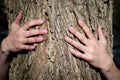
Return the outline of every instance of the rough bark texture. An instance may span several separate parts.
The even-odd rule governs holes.
[[[74,36],[69,33],[67,29],[67,26],[72,25],[81,32],[83,33],[77,23],[77,20],[80,19],[84,21],[85,21],[92,31],[96,38],[97,40],[97,25],[100,24],[102,25],[104,33],[107,39],[108,43],[108,51],[111,55],[112,51],[112,5],[113,1],[111,0],[6,0],[5,2],[7,6],[8,10],[8,15],[9,23],[11,23],[20,9],[24,11],[24,19],[22,20],[22,24],[32,19],[39,19],[37,18],[44,20],[45,22],[46,23],[41,26],[36,26],[36,29],[41,28],[45,28],[49,30],[49,34],[45,37],[47,37],[45,41],[46,42],[36,44],[35,43],[36,47],[35,51],[28,51],[30,52],[24,54],[22,53],[18,55],[12,60],[9,72],[9,79],[12,80],[102,80],[102,78],[100,75],[99,70],[96,70],[87,63],[81,59],[76,58],[69,52],[68,48],[73,46],[68,45],[64,40],[64,35],[68,35],[74,39],[77,40]],[[103,65],[105,64],[104,62]]]

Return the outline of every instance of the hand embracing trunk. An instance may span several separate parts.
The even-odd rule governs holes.
[[[36,43],[36,49],[33,51],[25,52],[21,52],[15,57],[13,59],[10,66],[9,73],[9,80],[103,80],[103,78],[100,74],[99,70],[93,67],[83,60],[75,57],[69,52],[69,47],[72,47],[64,41],[64,36],[67,35],[76,40],[77,40],[74,36],[70,34],[66,27],[72,25],[82,33],[83,33],[77,22],[78,19],[84,20],[93,33],[96,39],[98,38],[97,33],[97,27],[100,23],[102,26],[102,28],[107,40],[107,50],[110,56],[112,52],[112,24],[113,0],[5,0],[5,3],[8,10],[8,20],[9,24],[12,23],[12,22],[19,10],[23,10],[24,15],[23,21],[22,19],[21,25],[28,21],[35,19],[40,19],[44,20],[44,24],[40,26],[36,26],[35,28],[30,28],[33,29],[40,29],[38,28],[44,29],[48,29],[49,32],[48,35],[45,35],[46,39],[43,43]],[[105,63],[104,61],[103,66]]]

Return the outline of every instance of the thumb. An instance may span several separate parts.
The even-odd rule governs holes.
[[[19,25],[23,15],[23,12],[20,10],[17,16],[13,22],[13,24],[15,24]]]

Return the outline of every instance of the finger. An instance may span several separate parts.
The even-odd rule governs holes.
[[[82,51],[86,51],[85,48],[86,47],[81,44],[77,42],[66,36],[65,39],[65,41],[78,49]]]
[[[72,54],[77,57],[82,59],[86,60],[86,58],[85,54],[82,53],[71,48],[69,49]]]
[[[98,30],[98,34],[99,40],[104,41],[102,42],[106,43],[106,40],[104,35],[102,31],[101,25],[99,25]]]
[[[30,21],[23,25],[22,29],[26,30],[30,28],[31,27],[32,27],[36,25],[40,25],[44,23],[44,21],[42,20],[33,20],[31,21]]]
[[[89,56],[91,55],[84,54],[71,48],[69,49],[72,54],[77,57],[85,60],[89,62],[92,62],[93,61],[93,57]]]
[[[35,46],[33,45],[21,45],[21,49],[27,50],[31,50],[35,49]]]
[[[34,43],[41,42],[45,39],[42,37],[31,37],[29,38],[25,38],[23,43],[27,44],[30,43]]]
[[[49,32],[45,29],[41,29],[43,30],[32,30],[26,31],[25,36],[26,37],[28,37],[38,35],[47,34]]]
[[[86,37],[81,34],[76,30],[72,27],[68,27],[68,30],[79,39],[82,43],[87,44],[88,41],[87,41]]]
[[[16,24],[18,24],[19,25],[23,15],[23,13],[24,12],[20,11],[19,12],[13,23]]]
[[[78,22],[80,26],[83,30],[87,36],[88,38],[93,39],[94,39],[92,32],[90,30],[84,22],[80,20],[78,20]]]

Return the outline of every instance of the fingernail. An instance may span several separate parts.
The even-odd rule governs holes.
[[[74,27],[70,26],[69,25],[68,30],[72,30],[73,28]]]
[[[40,20],[40,23],[44,23],[44,21],[42,20]]]
[[[43,37],[39,37],[39,41],[43,41],[45,39]]]
[[[35,46],[33,46],[32,49],[35,49]]]
[[[48,30],[43,30],[44,33],[48,33]]]
[[[18,12],[23,13],[23,11],[21,10]]]
[[[83,21],[82,20],[78,20],[79,23],[83,23]]]
[[[35,46],[31,46],[31,50],[35,49]]]
[[[66,40],[69,40],[69,37],[67,36],[66,35],[64,39]]]

